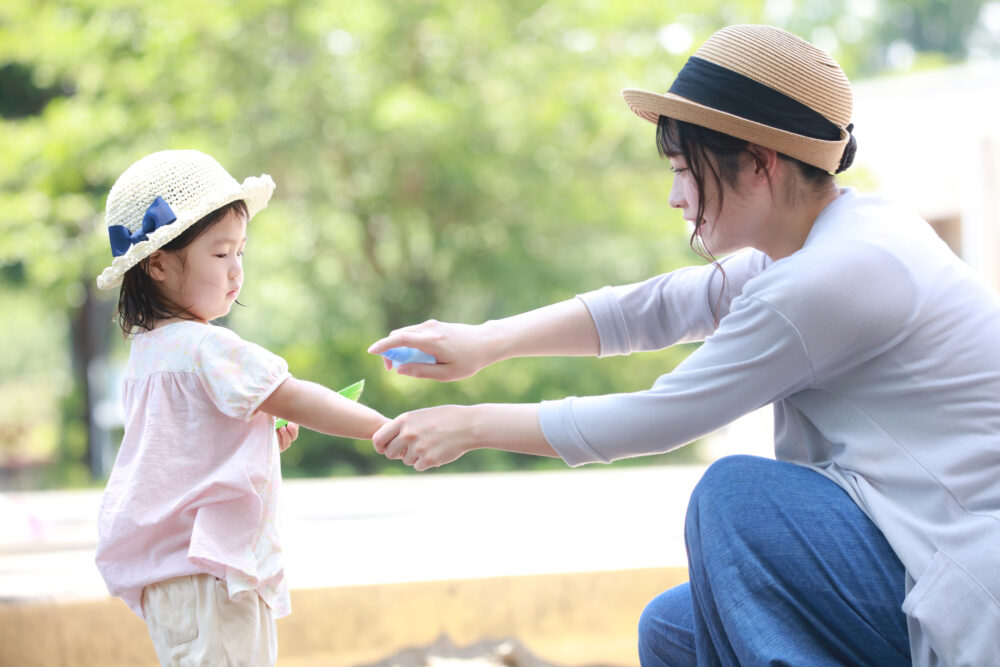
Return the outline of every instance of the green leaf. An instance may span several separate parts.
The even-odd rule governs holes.
[[[366,380],[362,379],[338,391],[338,393],[347,398],[354,401],[358,401],[360,398],[363,392]]]

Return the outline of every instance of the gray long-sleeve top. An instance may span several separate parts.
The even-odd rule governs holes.
[[[1000,300],[936,236],[924,221],[879,198],[846,190],[819,215],[802,249],[774,263],[757,250],[738,253],[722,262],[727,284],[723,293],[722,274],[712,265],[683,269],[630,286],[607,288],[581,295],[599,331],[601,357],[657,349],[681,342],[704,339],[702,346],[645,392],[569,398],[542,403],[539,421],[546,439],[570,466],[668,451],[700,437],[761,406],[774,404],[776,458],[814,468],[843,487],[884,533],[907,570],[905,612],[908,617],[912,657],[915,665],[1000,665]]]

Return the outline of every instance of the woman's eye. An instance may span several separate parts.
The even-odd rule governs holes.
[[[680,174],[688,170],[688,168],[686,167],[671,167],[671,171],[675,174]]]

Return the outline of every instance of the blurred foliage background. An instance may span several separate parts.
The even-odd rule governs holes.
[[[945,64],[997,49],[998,4],[971,0],[695,0],[683,3],[565,0],[229,1],[7,0],[0,8],[0,351],[0,484],[25,487],[100,483],[121,436],[117,382],[128,348],[111,321],[117,293],[98,293],[93,280],[110,259],[103,215],[105,195],[121,171],[141,156],[165,148],[197,148],[216,157],[237,179],[269,172],[279,186],[270,206],[251,223],[242,302],[225,324],[288,359],[293,374],[338,388],[365,377],[365,402],[388,415],[438,403],[523,402],[645,388],[679,361],[688,349],[613,359],[528,359],[505,362],[457,384],[423,382],[388,374],[365,348],[394,328],[432,318],[472,323],[513,314],[608,284],[629,283],[695,261],[682,219],[666,205],[670,174],[656,155],[652,127],[630,115],[618,92],[628,86],[665,90],[691,51],[717,28],[733,23],[768,22],[790,29],[833,53],[852,79]],[[286,476],[399,473],[409,470],[372,453],[370,444],[304,432],[283,459]],[[564,464],[486,451],[468,455],[446,470],[499,470]],[[698,451],[690,446],[655,461],[691,459]]]

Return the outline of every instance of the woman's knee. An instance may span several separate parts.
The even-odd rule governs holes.
[[[693,493],[711,493],[719,491],[731,491],[735,488],[758,482],[773,466],[784,466],[789,464],[769,459],[747,455],[731,455],[719,459],[712,463],[706,470]]]
[[[695,653],[694,640],[694,622],[689,583],[685,583],[662,593],[647,604],[639,619],[638,638],[640,661],[644,667],[663,665],[692,664]]]
[[[690,540],[692,529],[701,534],[708,527],[712,533],[719,523],[724,523],[726,529],[732,528],[732,523],[740,521],[745,515],[746,504],[756,492],[760,485],[763,471],[769,464],[774,465],[776,461],[745,455],[737,455],[722,458],[713,463],[706,471],[692,493],[686,514],[686,531]]]

